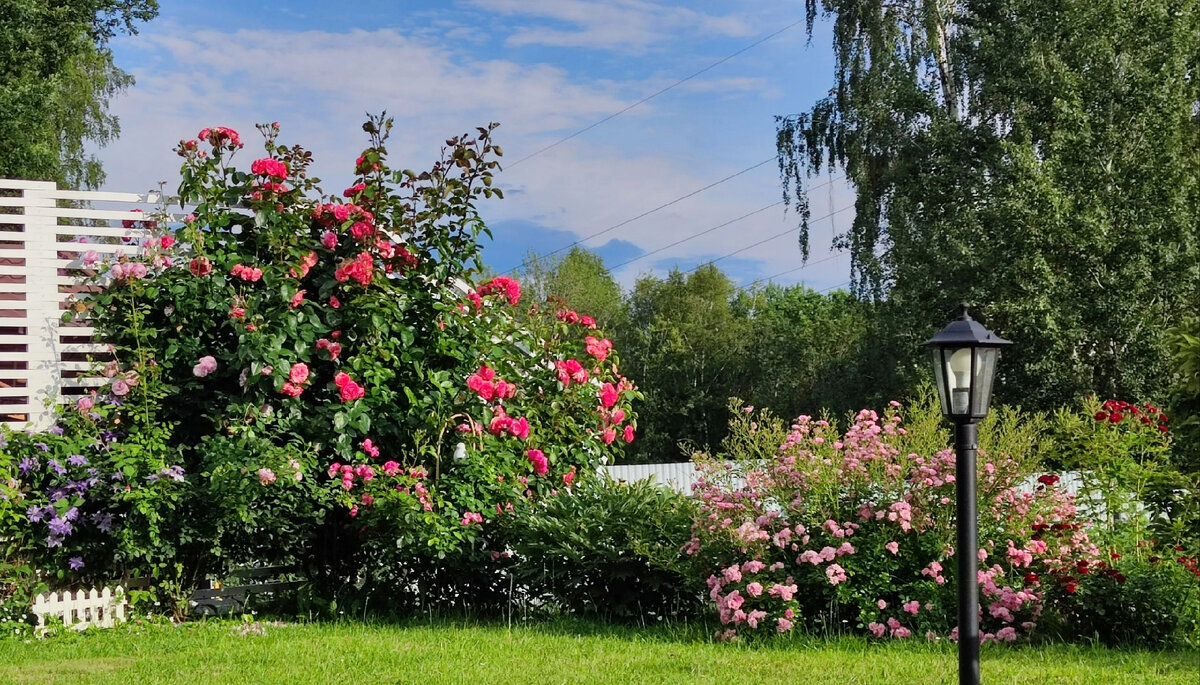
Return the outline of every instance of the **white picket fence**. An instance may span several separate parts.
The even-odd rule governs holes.
[[[0,179],[0,421],[17,430],[28,426],[36,430],[48,428],[53,420],[52,403],[101,383],[101,379],[82,377],[91,367],[92,355],[103,354],[107,348],[93,340],[93,328],[81,324],[63,325],[61,317],[72,294],[82,292],[81,281],[87,274],[81,258],[89,249],[106,258],[122,250],[132,253],[149,231],[138,225],[126,229],[122,223],[141,221],[145,215],[131,210],[130,204],[151,206],[159,202],[156,194],[60,190],[53,182]],[[97,206],[118,207],[106,210]]]
[[[41,594],[36,597],[31,609],[38,619],[38,628],[46,628],[48,619],[67,627],[81,631],[89,627],[111,628],[119,621],[124,621],[127,607],[124,588],[119,586],[114,590],[106,586],[101,592],[94,588],[87,592],[83,591]]]

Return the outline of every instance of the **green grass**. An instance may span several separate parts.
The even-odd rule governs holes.
[[[852,638],[829,640],[801,638],[773,640],[750,646],[711,643],[703,628],[624,629],[570,621],[509,627],[499,624],[438,621],[397,624],[323,623],[264,626],[265,634],[243,634],[243,624],[224,622],[170,625],[133,625],[112,630],[38,640],[0,639],[0,683],[122,683],[244,684],[249,683],[471,683],[720,683],[724,685],[782,683],[952,683],[957,679],[954,645],[913,642],[870,643]],[[984,683],[1175,683],[1200,684],[1200,657],[1196,653],[1111,650],[1100,647],[1058,645],[1045,647],[985,647],[981,663]]]

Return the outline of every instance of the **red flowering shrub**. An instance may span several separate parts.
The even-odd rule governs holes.
[[[170,517],[148,492],[135,506],[153,514],[157,547],[131,551],[117,562],[147,572],[168,561],[182,570],[181,588],[232,561],[302,561],[326,590],[366,577],[376,580],[412,557],[474,554],[484,545],[492,523],[518,503],[539,500],[595,473],[600,460],[615,453],[609,435],[621,430],[632,439],[634,386],[621,375],[611,343],[583,325],[558,322],[545,328],[519,325],[520,285],[504,276],[470,288],[484,226],[474,207],[477,199],[500,194],[491,185],[500,150],[491,142],[491,127],[448,141],[443,159],[425,173],[389,169],[384,141],[392,122],[374,118],[365,125],[372,143],[355,162],[355,181],[342,198],[317,196],[307,151],[277,144],[278,125],[261,126],[268,153],[242,172],[234,159],[243,142],[231,128],[209,128],[177,149],[184,160],[179,201],[195,209],[181,225],[158,221],[153,239],[100,265],[102,292],[78,304],[116,355],[93,400],[105,409],[81,414],[118,444],[137,445],[121,453],[122,464],[90,456],[98,480],[118,471],[134,488],[164,467],[174,468]],[[114,512],[114,537],[131,540],[135,532],[122,529],[132,496]],[[579,367],[569,382],[560,382],[558,368],[569,359]],[[88,567],[112,550],[77,550]]]

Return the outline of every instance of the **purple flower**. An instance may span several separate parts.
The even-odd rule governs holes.
[[[113,527],[113,515],[109,513],[97,513],[92,516],[93,521],[101,532],[107,533],[112,531]]]
[[[23,475],[27,474],[29,471],[34,470],[40,467],[40,463],[35,457],[24,457],[18,465],[19,473]]]
[[[63,435],[63,427],[56,425],[49,430],[52,434],[60,436]]]
[[[67,470],[62,464],[55,459],[50,459],[47,463],[48,468],[49,468],[57,474],[61,476],[66,474]]]
[[[68,457],[66,462],[70,465],[75,466],[83,466],[87,464],[87,459],[82,455],[76,454]]]
[[[79,512],[77,507],[71,507],[63,513],[63,518],[68,521],[73,521],[77,520]]]
[[[52,534],[46,538],[46,544],[48,548],[60,547],[62,545],[63,539],[61,536],[57,536]]]
[[[184,470],[182,466],[178,465],[174,465],[160,470],[160,475],[175,481],[180,482],[184,482]]]
[[[84,568],[84,563],[81,557],[77,556],[75,557],[71,557],[68,561],[69,568],[74,571]]]
[[[49,492],[48,497],[51,502],[57,502],[69,496],[71,492],[66,488],[55,488]]]
[[[122,471],[117,471],[112,474],[111,479],[114,481],[123,481],[125,476]]]
[[[51,450],[46,443],[40,442],[34,442],[34,446],[41,450],[43,452],[47,452]]]
[[[47,524],[49,529],[53,535],[64,537],[71,534],[73,530],[71,523],[67,520],[61,517],[55,516]]]
[[[35,505],[28,508],[26,513],[29,521],[34,523],[39,522],[43,519],[43,512],[41,507]]]

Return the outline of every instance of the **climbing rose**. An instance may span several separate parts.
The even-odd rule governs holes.
[[[267,176],[279,179],[285,179],[288,174],[288,169],[286,163],[273,159],[265,158],[256,160],[251,163],[251,172],[257,175]]]
[[[204,276],[210,274],[213,270],[212,264],[208,258],[202,256],[192,259],[190,262],[189,269],[194,276]]]
[[[343,372],[339,372],[335,377],[335,385],[340,389],[340,396],[343,402],[350,402],[362,398],[365,394],[365,390],[357,383],[351,379],[349,375]]]
[[[542,451],[537,449],[532,449],[527,452],[527,456],[533,467],[536,475],[545,475],[548,471],[548,459]]]
[[[615,387],[612,383],[605,383],[602,387],[599,393],[599,399],[601,403],[605,408],[609,408],[616,404],[618,397],[618,393]]]
[[[216,370],[218,364],[214,357],[210,355],[201,358],[193,368],[193,374],[197,377],[204,377]]]
[[[501,294],[505,295],[509,304],[515,306],[519,301],[521,294],[520,284],[516,280],[503,276],[499,276],[478,287],[478,292],[480,295]]]
[[[600,362],[604,362],[613,346],[611,340],[607,339],[598,339],[593,336],[587,336],[585,339],[585,346],[587,353],[593,356]]]
[[[293,383],[300,384],[307,382],[310,374],[309,366],[302,362],[297,362],[291,366],[289,374],[290,379]]]

